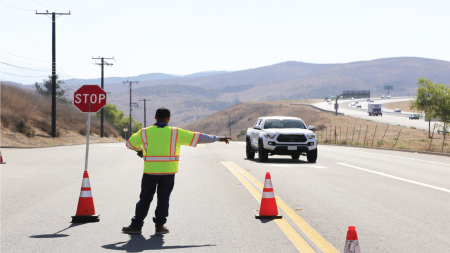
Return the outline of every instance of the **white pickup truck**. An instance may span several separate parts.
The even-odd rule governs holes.
[[[254,159],[256,151],[258,154],[259,159],[262,163],[268,160],[268,155],[290,155],[294,159],[299,159],[300,155],[307,155],[307,161],[311,163],[316,162],[317,158],[317,140],[315,134],[311,131],[316,128],[313,126],[306,127],[306,124],[299,118],[294,117],[272,116],[270,117],[262,117],[257,120],[252,128],[248,128],[246,140],[246,155],[247,159]]]

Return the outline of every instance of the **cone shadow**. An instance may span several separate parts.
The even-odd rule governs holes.
[[[273,219],[257,219],[262,223],[268,223],[274,221]]]
[[[35,238],[39,239],[46,238],[60,238],[70,236],[66,234],[60,234],[60,233],[73,227],[75,227],[83,224],[85,223],[74,223],[72,224],[66,228],[57,232],[53,234],[49,234],[33,235],[29,237],[31,238]]]
[[[148,250],[161,250],[174,249],[193,248],[204,247],[217,246],[212,244],[202,245],[190,245],[168,246],[164,246],[164,235],[151,235],[149,239],[145,239],[145,237],[141,234],[136,234],[134,235],[130,235],[130,241],[119,242],[111,244],[104,245],[101,247],[105,249],[116,250],[120,250],[128,252],[142,252]]]

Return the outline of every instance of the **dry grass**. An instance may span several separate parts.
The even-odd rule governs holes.
[[[410,101],[404,101],[400,102],[395,102],[384,104],[383,107],[391,109],[401,109],[402,112],[408,112],[423,113],[420,111],[415,110],[417,109],[410,109],[409,105],[410,103]]]
[[[334,114],[318,110],[307,105],[289,105],[294,104],[305,103],[305,101],[276,101],[272,102],[248,102],[242,103],[192,123],[183,125],[182,127],[191,130],[211,134],[225,136],[230,136],[228,120],[229,114],[231,121],[231,135],[234,140],[245,141],[246,133],[247,128],[252,127],[257,118],[264,116],[290,116],[302,118],[306,124],[316,126],[315,132],[320,143],[333,143],[345,145],[361,145],[387,148],[404,149],[423,151],[441,152],[442,148],[443,138],[442,134],[435,133],[430,146],[430,140],[426,131],[397,126],[388,125],[346,116],[335,116]],[[450,141],[446,141],[444,148],[445,153],[450,153]],[[336,142],[334,136],[334,130],[336,126]],[[399,140],[396,140],[401,129]]]
[[[43,96],[16,86],[1,84],[1,116],[2,136],[7,130],[9,135],[19,133],[31,137],[38,135],[42,137],[48,137],[51,133],[51,98]],[[73,105],[57,101],[57,123],[57,136],[63,136],[82,132],[86,133],[87,123],[87,114],[81,112]],[[93,115],[91,122],[91,132],[96,135],[100,135],[100,120]],[[104,132],[106,137],[111,136],[118,136],[117,131],[109,124],[105,124]]]

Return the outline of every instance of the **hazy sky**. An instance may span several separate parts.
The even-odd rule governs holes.
[[[449,1],[381,1],[339,1],[333,0],[325,1],[283,0],[271,1],[229,0],[225,1],[203,0],[159,0],[124,1],[108,0],[57,0],[0,0],[0,71],[1,79],[27,84],[42,80],[51,73],[51,16],[35,15],[35,11],[42,12],[71,12],[71,16],[61,16],[56,19],[57,55],[57,71],[63,79],[76,78],[100,78],[100,67],[93,64],[92,56],[114,57],[113,66],[106,68],[105,76],[131,76],[148,73],[187,74],[210,70],[239,70],[264,66],[286,61],[298,61],[314,63],[341,63],[391,57],[412,56],[446,60],[450,60],[450,28]]]

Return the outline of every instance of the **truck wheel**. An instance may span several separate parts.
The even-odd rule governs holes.
[[[291,157],[292,159],[297,160],[299,159],[300,155],[301,154],[292,154]]]
[[[247,138],[246,145],[246,155],[247,159],[254,159],[255,155],[255,151],[252,148],[249,140]]]
[[[258,153],[259,161],[262,162],[266,162],[268,159],[268,151],[265,149],[264,148],[262,142],[260,141],[258,145]]]
[[[313,150],[307,152],[307,160],[309,163],[313,163],[316,162],[317,158],[318,151],[317,148]]]

